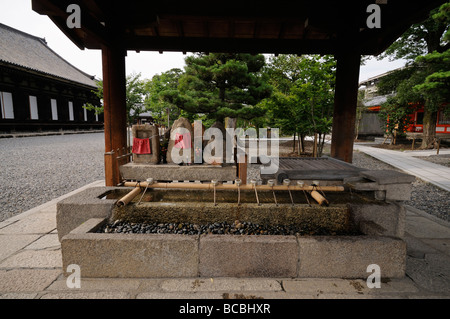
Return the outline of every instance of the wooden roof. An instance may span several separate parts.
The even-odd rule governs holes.
[[[321,0],[309,1],[303,0],[289,1],[281,0],[269,2],[237,0],[219,1],[159,1],[137,0],[118,1],[102,0],[32,0],[32,9],[38,13],[48,15],[59,28],[81,49],[101,49],[102,45],[119,45],[128,50],[135,50],[195,52],[246,52],[253,53],[332,54],[346,46],[359,50],[361,54],[376,55],[382,52],[412,24],[425,18],[430,10],[445,2],[444,0],[413,1],[405,0]],[[377,2],[381,8],[381,29],[368,29],[366,21],[368,16],[367,5]],[[68,4],[79,4],[82,12],[80,29],[69,29],[66,24]],[[350,42],[342,44],[341,40],[351,29],[352,33]]]

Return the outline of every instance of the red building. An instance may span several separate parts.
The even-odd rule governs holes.
[[[414,112],[410,115],[410,119],[411,123],[407,129],[408,132],[423,133],[423,126],[424,110],[423,106],[418,106]],[[443,134],[450,134],[450,116],[446,116],[444,110],[439,110],[437,116],[436,133]],[[380,111],[381,106],[374,106],[368,108],[371,112],[376,112]]]

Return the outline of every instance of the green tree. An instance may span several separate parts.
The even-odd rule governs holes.
[[[101,80],[97,80],[96,83],[97,88],[98,89],[90,91],[93,93],[97,96],[100,101],[100,105],[94,105],[90,103],[86,103],[83,107],[90,111],[94,111],[96,115],[101,114],[103,114],[104,110],[103,101],[103,81]]]
[[[336,62],[332,56],[325,56],[311,55],[298,57],[294,55],[280,56],[271,59],[266,71],[270,76],[270,80],[275,89],[274,94],[266,102],[271,125],[279,128],[283,133],[298,134],[301,143],[304,136],[318,134],[319,140],[318,156],[322,154],[325,137],[331,130],[333,109]]]
[[[186,58],[185,74],[180,77],[177,90],[166,90],[163,95],[165,100],[177,106],[189,114],[203,114],[205,118],[225,122],[226,118],[235,119],[229,122],[235,122],[237,118],[248,120],[264,115],[264,109],[256,105],[271,94],[271,88],[263,78],[260,71],[266,62],[263,55],[221,53],[213,53],[207,54],[199,53]],[[235,127],[232,123],[229,127]]]
[[[144,98],[145,94],[145,86],[144,81],[140,78],[142,74],[131,74],[126,77],[126,98],[127,120],[130,126],[141,113],[145,112]]]
[[[144,86],[144,81],[140,79],[141,75],[140,73],[138,74],[132,74],[127,76],[126,81],[126,99],[127,121],[130,126],[138,116],[145,111],[143,102],[145,93]],[[104,112],[103,99],[103,81],[99,80],[96,84],[97,84],[97,90],[92,92],[94,92],[103,104],[99,106],[95,106],[91,104],[88,104],[85,106],[87,110],[94,110],[96,114],[101,114]]]
[[[179,108],[175,105],[164,99],[164,92],[176,91],[179,83],[179,80],[183,73],[182,69],[174,68],[170,70],[154,76],[151,80],[145,82],[146,97],[144,103],[147,110],[151,111],[155,119],[161,124],[168,124],[168,125],[180,116],[181,113]]]
[[[450,42],[448,36],[449,20],[449,2],[432,11],[426,20],[412,26],[378,58],[389,56],[392,60],[402,58],[408,60],[408,67],[398,73],[394,72],[380,83],[386,89],[390,87],[397,91],[397,97],[402,100],[407,96],[416,98],[408,103],[420,103],[424,105],[424,132],[421,148],[429,148],[434,146],[435,138],[437,112],[448,98],[448,70],[448,51],[450,47]],[[400,90],[401,85],[409,85],[405,89]],[[417,94],[411,96],[412,91]]]

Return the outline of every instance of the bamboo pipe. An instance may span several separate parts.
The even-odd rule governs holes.
[[[146,187],[150,188],[181,189],[198,189],[211,190],[215,187],[211,183],[207,183],[203,184],[199,183],[154,183],[149,185],[145,182],[125,182],[124,185],[126,187]],[[268,191],[275,190],[294,190],[299,191],[303,190],[308,191],[313,191],[318,188],[315,186],[303,186],[303,187],[291,185],[292,186],[280,185],[271,186],[267,185],[258,185],[254,186],[250,184],[239,185],[240,190],[252,190],[256,188],[259,190]],[[325,192],[341,192],[345,191],[344,186],[321,186],[321,190]],[[239,187],[236,184],[220,184],[216,186],[216,190],[236,190]]]
[[[120,199],[118,200],[117,205],[120,206],[124,206],[126,205],[139,195],[141,191],[141,187],[136,187]]]
[[[321,195],[320,193],[315,190],[314,190],[309,194],[316,200],[320,206],[324,206],[322,205],[328,206],[329,204],[329,203],[326,198]]]

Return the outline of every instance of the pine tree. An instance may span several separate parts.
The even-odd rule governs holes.
[[[227,118],[250,120],[264,115],[264,109],[258,106],[258,102],[270,95],[272,90],[263,77],[260,71],[266,63],[263,55],[220,53],[213,53],[207,54],[199,53],[186,58],[185,74],[180,78],[177,90],[171,90],[164,92],[164,98],[189,113],[205,114],[207,118],[223,122]]]

